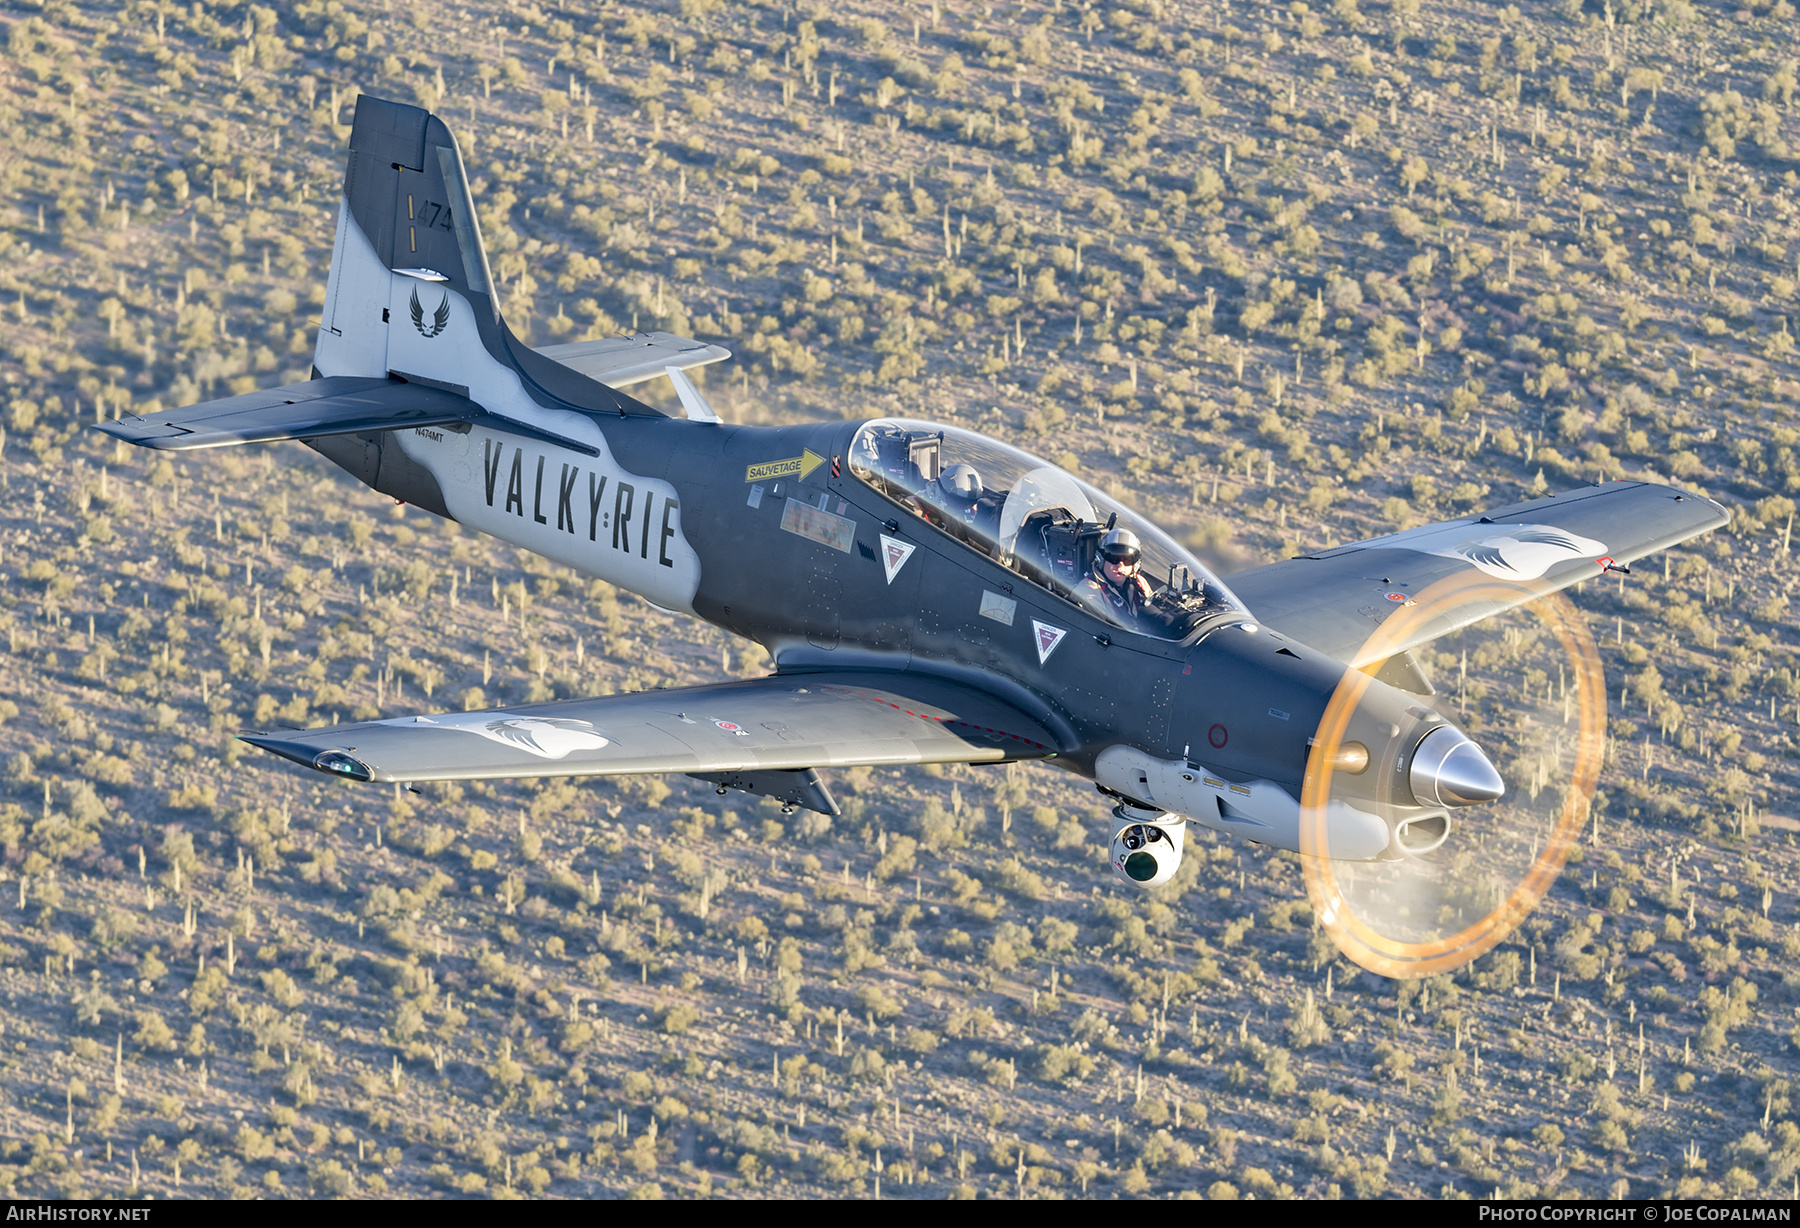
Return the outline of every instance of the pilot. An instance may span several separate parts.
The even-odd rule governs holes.
[[[978,471],[968,463],[957,463],[946,468],[939,476],[933,500],[944,512],[966,524],[972,524],[984,492],[984,486]]]
[[[1128,529],[1114,528],[1104,536],[1098,548],[1087,585],[1119,622],[1129,625],[1139,621],[1151,596],[1150,584],[1140,575],[1142,549],[1138,537]]]

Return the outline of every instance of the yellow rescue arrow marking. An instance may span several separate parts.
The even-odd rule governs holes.
[[[755,482],[792,476],[803,480],[824,462],[824,458],[807,449],[801,456],[747,466],[745,482]]]

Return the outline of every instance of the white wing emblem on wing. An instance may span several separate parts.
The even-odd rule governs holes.
[[[1522,524],[1504,525],[1464,523],[1426,530],[1381,544],[1439,556],[1465,560],[1484,573],[1499,579],[1519,581],[1540,579],[1555,565],[1579,559],[1597,560],[1607,555],[1606,544],[1553,526]]]
[[[601,749],[610,744],[610,740],[588,721],[556,717],[516,717],[496,718],[490,714],[449,714],[390,719],[378,723],[399,726],[422,724],[469,732],[547,759],[560,759],[576,751]]]

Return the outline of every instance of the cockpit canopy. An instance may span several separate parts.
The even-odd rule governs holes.
[[[1146,520],[1054,465],[974,432],[914,420],[882,419],[864,424],[851,443],[851,473],[901,507],[1044,588],[1123,629],[1179,642],[1215,616],[1245,616],[1243,605],[1195,557]],[[1100,541],[1116,528],[1135,534],[1142,551],[1135,573],[1102,567]]]

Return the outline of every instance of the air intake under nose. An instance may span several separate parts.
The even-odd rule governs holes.
[[[1414,754],[1409,774],[1409,783],[1415,797],[1421,804],[1454,807],[1492,802],[1504,795],[1505,785],[1501,776],[1479,747],[1464,734],[1450,726],[1439,726],[1425,735]]]

